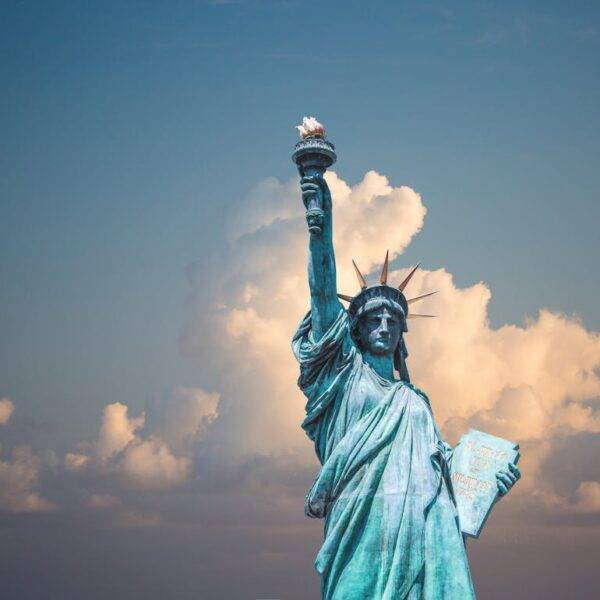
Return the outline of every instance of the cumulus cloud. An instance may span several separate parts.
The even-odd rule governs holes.
[[[82,539],[79,546],[82,556],[106,537],[97,532],[112,527],[101,555],[113,557],[117,569],[130,559],[131,536],[149,527],[160,527],[161,536],[140,536],[141,543],[157,543],[151,550],[166,551],[172,563],[174,547],[189,561],[200,552],[209,558],[209,569],[199,577],[209,596],[222,587],[222,597],[231,597],[232,580],[220,575],[223,564],[246,564],[248,589],[256,582],[257,564],[263,582],[281,578],[281,590],[289,590],[290,575],[309,582],[310,556],[322,538],[321,523],[305,520],[302,508],[305,493],[318,467],[311,444],[300,428],[305,400],[295,385],[298,371],[290,350],[291,335],[309,305],[306,277],[306,225],[296,180],[284,183],[270,177],[229,209],[226,249],[189,268],[190,292],[180,346],[195,363],[199,388],[176,388],[170,396],[150,404],[142,414],[132,414],[128,406],[114,401],[104,408],[97,435],[71,449],[59,467],[52,456],[21,445],[6,451],[0,462],[0,511],[40,512],[62,507],[43,518],[56,520],[51,534],[69,561],[73,554],[72,534],[63,539],[55,532],[68,528]],[[527,565],[521,576],[530,578],[531,545],[514,543],[489,549],[507,536],[506,519],[524,540],[534,530],[547,541],[560,529],[545,525],[577,526],[577,538],[587,535],[588,544],[571,556],[570,575],[577,583],[594,570],[584,562],[600,516],[600,415],[598,411],[600,351],[599,335],[586,329],[577,317],[542,310],[520,323],[491,327],[487,314],[492,291],[482,281],[460,288],[447,270],[418,270],[406,292],[412,297],[436,289],[438,294],[422,301],[417,311],[440,315],[435,319],[408,322],[409,367],[414,382],[429,394],[438,423],[452,443],[470,426],[521,442],[523,479],[496,511],[478,548],[476,561],[487,551],[492,573],[502,556],[511,556],[511,564]],[[340,292],[357,292],[351,257],[373,282],[387,248],[396,260],[423,226],[426,210],[418,193],[407,187],[393,187],[385,177],[371,171],[354,187],[329,172],[335,207],[334,227]],[[0,400],[0,433],[12,431],[14,404],[7,398]],[[399,268],[390,272],[390,283],[399,282],[408,271]],[[30,544],[40,546],[48,539],[43,533]],[[311,597],[300,585],[296,597]],[[546,546],[563,554],[562,548],[549,542]],[[492,578],[489,588],[505,589]],[[90,535],[90,524],[102,526]],[[539,581],[548,580],[538,567]],[[125,536],[115,545],[113,536]]]
[[[42,462],[29,445],[21,444],[13,447],[6,458],[0,460],[0,511],[5,511],[17,513],[40,512],[51,510],[55,507],[51,502],[42,497],[39,490]],[[0,425],[8,425],[15,408],[14,404],[9,398],[5,397],[0,400]]]
[[[222,253],[189,268],[190,289],[186,322],[181,335],[181,350],[196,362],[201,388],[176,388],[169,398],[149,405],[144,413],[132,416],[126,404],[110,403],[104,409],[97,439],[79,445],[64,457],[64,471],[84,488],[87,507],[132,511],[130,492],[195,489],[244,490],[267,497],[274,488],[279,502],[296,497],[317,467],[313,449],[300,428],[305,401],[296,386],[298,371],[289,346],[291,337],[309,302],[306,277],[307,229],[296,179],[285,183],[271,178],[259,183],[246,198],[229,207],[227,246]],[[522,449],[522,468],[525,476],[515,492],[546,507],[547,511],[596,514],[599,477],[583,469],[575,475],[555,477],[549,465],[558,464],[558,473],[564,471],[556,456],[560,441],[600,434],[599,395],[600,338],[586,329],[578,318],[544,310],[520,323],[491,327],[487,314],[492,291],[482,281],[460,288],[448,271],[423,269],[416,272],[407,291],[410,298],[436,289],[439,293],[420,302],[418,312],[438,314],[436,319],[410,321],[407,341],[412,380],[429,394],[439,426],[452,444],[470,426],[520,442]],[[334,235],[340,292],[356,293],[356,282],[350,259],[355,258],[368,279],[376,277],[387,248],[394,262],[423,227],[426,209],[418,193],[407,187],[393,187],[385,177],[371,170],[353,187],[331,172],[326,175],[334,198]],[[35,506],[36,457],[14,459],[7,464],[29,465],[32,477],[20,477],[31,494],[28,506]],[[407,275],[407,268],[390,271],[389,283],[397,283]],[[0,417],[12,413],[12,402],[0,402]],[[143,507],[134,514],[157,514],[156,507]],[[569,455],[575,446],[568,443],[562,446]],[[205,285],[210,271],[211,286]]]
[[[411,354],[410,365],[413,376],[430,395],[439,419],[443,425],[453,418],[469,419],[471,425],[479,425],[498,434],[525,440],[563,434],[573,431],[597,431],[600,415],[585,403],[600,394],[600,380],[596,371],[600,362],[600,336],[586,330],[578,319],[541,310],[536,318],[527,318],[523,325],[506,325],[494,330],[489,323],[486,310],[492,293],[482,282],[465,289],[456,288],[450,274],[442,270],[431,272],[423,271],[414,275],[410,290],[418,295],[426,290],[437,289],[439,294],[423,302],[439,316],[426,322],[414,322],[407,337]],[[399,280],[405,273],[392,274],[392,281]]]
[[[179,485],[186,480],[190,466],[190,459],[186,457],[178,457],[174,455],[168,445],[157,437],[152,436],[147,439],[137,439],[127,448],[118,464],[118,468],[128,481],[143,487],[159,489]]]
[[[120,403],[113,403],[105,407],[103,414],[103,419],[99,434],[97,445],[97,451],[100,458],[107,459],[119,453],[131,443],[135,438],[135,431],[144,426],[145,418],[144,414],[131,420],[128,416],[128,407]]]
[[[576,491],[576,501],[575,506],[576,510],[583,512],[600,512],[600,482],[596,481],[583,481]]]
[[[131,417],[127,406],[120,403],[109,404],[104,409],[98,437],[95,443],[81,443],[79,452],[66,453],[64,464],[68,471],[77,472],[85,471],[115,478],[121,487],[133,487],[150,490],[167,489],[179,486],[186,481],[191,471],[192,461],[191,453],[195,444],[199,442],[205,429],[218,415],[219,396],[199,388],[178,387],[167,400],[154,408],[147,421],[145,412],[136,417]],[[106,498],[106,494],[92,493],[89,506],[103,507],[101,499]]]
[[[187,388],[180,386],[173,391],[168,400],[157,404],[149,415],[149,425],[156,436],[163,440],[176,452],[189,452],[192,446],[202,438],[207,429],[218,416],[219,394],[215,393],[210,393],[200,388]]]
[[[0,398],[0,425],[5,425],[10,419],[14,411],[14,405],[12,401],[8,397]]]
[[[246,198],[230,207],[227,251],[215,271],[219,276],[209,290],[205,284],[206,263],[190,268],[191,291],[188,306],[188,321],[181,337],[183,351],[198,362],[198,368],[221,392],[224,411],[211,427],[207,438],[216,453],[241,456],[248,451],[270,456],[282,452],[295,452],[307,464],[315,464],[310,445],[299,429],[304,402],[295,385],[297,369],[289,349],[291,335],[309,303],[306,279],[307,233],[297,180],[282,183],[272,177],[259,183]],[[527,476],[519,488],[552,492],[539,469],[558,438],[599,431],[600,415],[592,401],[599,396],[600,337],[586,329],[578,318],[543,310],[521,323],[492,328],[487,315],[492,290],[482,281],[461,289],[446,270],[418,270],[407,291],[409,297],[438,289],[438,294],[421,302],[418,312],[438,314],[438,319],[411,322],[407,339],[411,377],[430,396],[438,422],[452,442],[471,426],[520,442],[524,450],[522,464]],[[356,186],[350,186],[331,171],[327,176],[334,200],[334,238],[338,270],[338,289],[351,294],[357,290],[350,258],[355,258],[363,271],[374,278],[389,247],[392,261],[399,256],[422,227],[426,211],[419,195],[408,187],[393,187],[385,177],[371,170]],[[569,504],[586,501],[596,488],[586,487],[571,490]],[[390,283],[397,283],[408,273],[405,268],[390,273]]]
[[[309,449],[299,430],[303,409],[295,384],[297,369],[290,352],[290,341],[294,328],[307,308],[306,257],[307,235],[303,206],[300,200],[297,179],[286,183],[270,178],[258,184],[247,199],[243,199],[231,206],[227,217],[229,246],[221,264],[213,265],[212,286],[205,286],[206,263],[190,268],[191,293],[188,303],[188,319],[181,338],[183,351],[198,361],[199,370],[221,393],[225,410],[212,429],[211,440],[221,440],[219,452],[230,455],[242,455],[248,452],[267,453],[284,449],[309,454]],[[331,171],[327,176],[336,207],[334,233],[338,265],[338,279],[341,291],[353,291],[356,285],[350,259],[355,258],[366,272],[380,262],[389,247],[392,259],[402,252],[422,227],[426,210],[419,195],[408,187],[392,187],[386,177],[370,170],[358,185],[351,187]]]
[[[0,460],[0,509],[15,513],[24,512],[40,512],[50,510],[54,508],[51,502],[44,499],[37,490],[39,480],[41,463],[39,458],[35,456],[30,447],[26,446],[19,446],[12,449],[10,460]]]

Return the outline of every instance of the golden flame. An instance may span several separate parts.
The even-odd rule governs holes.
[[[325,128],[316,118],[312,117],[304,117],[301,125],[296,126],[299,132],[301,139],[304,139],[310,137],[318,137],[325,138]]]

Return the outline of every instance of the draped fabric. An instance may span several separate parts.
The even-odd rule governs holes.
[[[310,313],[303,319],[291,343],[300,365],[299,385],[307,398],[306,416],[301,426],[313,442],[322,467],[307,497],[305,509],[308,516],[325,519],[325,540],[314,564],[321,578],[323,600],[384,599],[468,600],[475,597],[448,474],[448,461],[451,451],[438,432],[427,397],[419,390],[403,382],[390,382],[382,378],[365,362],[350,336],[346,312],[341,310],[336,320],[317,343],[312,339]]]

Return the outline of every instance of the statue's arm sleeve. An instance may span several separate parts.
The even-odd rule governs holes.
[[[335,319],[322,336],[315,340],[312,331],[310,312],[305,316],[292,340],[292,347],[300,367],[300,375],[297,383],[307,399],[306,414],[302,427],[310,438],[317,443],[323,423],[323,417],[330,407],[334,408],[343,396],[354,366],[360,360],[360,354],[351,339],[346,311],[341,307]]]
[[[298,384],[308,398],[322,394],[325,389],[331,386],[333,380],[337,379],[357,351],[349,333],[348,315],[341,305],[337,316],[322,336],[315,340],[312,329],[312,315],[309,311],[300,324],[292,340],[292,346],[295,356],[299,363],[300,373]]]

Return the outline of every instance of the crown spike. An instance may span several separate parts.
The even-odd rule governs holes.
[[[387,283],[388,274],[389,250],[386,250],[386,254],[385,259],[380,277],[380,283],[384,285],[388,284]]]
[[[437,291],[432,291],[434,292],[427,293],[417,297],[410,299],[407,300],[408,305],[409,305],[422,299],[437,293]]]
[[[337,295],[338,297],[339,298],[348,302],[351,302],[353,299],[353,297],[345,294],[338,293]]]
[[[411,271],[398,287],[398,289],[402,292],[405,288],[416,271],[420,265],[420,263],[418,263]]]
[[[437,316],[435,315],[419,314],[413,313],[409,313],[407,318],[409,319],[414,318],[432,318]]]
[[[366,281],[356,264],[354,260],[352,260],[352,263],[354,267],[359,284],[361,288],[362,289],[366,289],[367,285]]]

